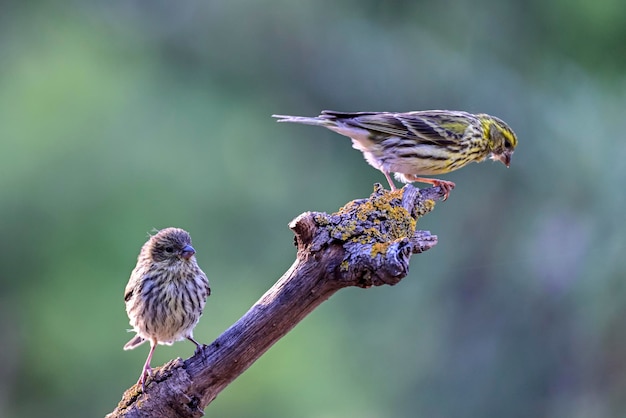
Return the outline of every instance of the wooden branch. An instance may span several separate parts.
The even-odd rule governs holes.
[[[249,367],[267,350],[320,304],[341,288],[355,286],[364,288],[397,283],[407,275],[410,255],[428,250],[437,243],[437,237],[426,231],[416,230],[416,221],[434,208],[435,202],[443,197],[443,191],[438,187],[419,190],[410,185],[395,191],[386,191],[377,183],[374,192],[369,198],[350,202],[334,214],[307,212],[294,219],[288,226],[294,231],[297,248],[297,258],[288,271],[260,299],[249,311],[211,344],[187,360],[178,358],[155,370],[143,394],[140,386],[135,385],[126,391],[117,407],[108,417],[201,417],[205,407],[229,384]]]

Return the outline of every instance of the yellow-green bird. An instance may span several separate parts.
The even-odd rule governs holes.
[[[368,163],[383,173],[387,179],[392,190],[396,189],[389,173],[395,173],[396,179],[404,183],[417,182],[429,183],[442,188],[445,193],[444,200],[455,186],[454,182],[421,177],[425,175],[439,175],[453,171],[473,162],[480,162],[488,158],[500,161],[508,167],[517,144],[517,137],[510,127],[502,120],[487,114],[473,114],[462,111],[434,110],[399,113],[385,112],[356,112],[350,113],[325,110],[318,117],[305,117],[282,115],[271,115],[279,121],[322,126],[352,139],[353,147],[361,151]]]

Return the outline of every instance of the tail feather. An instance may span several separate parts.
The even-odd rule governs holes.
[[[377,115],[383,113],[388,113],[386,112],[348,112],[344,112],[328,110],[322,110],[320,117],[323,117],[331,119],[349,119],[361,116],[368,116]]]
[[[336,126],[344,122],[352,124],[350,120],[365,116],[383,115],[387,115],[390,113],[382,112],[341,112],[329,110],[323,110],[319,116],[315,117],[307,117],[284,115],[271,115],[275,118],[279,118],[277,122],[287,122],[321,126],[329,127]]]
[[[340,134],[350,138],[367,146],[373,141],[370,138],[370,131],[356,123],[352,122],[351,119],[358,116],[376,114],[376,112],[346,113],[324,110],[320,116],[314,117],[307,117],[284,115],[272,115],[272,117],[278,118],[278,122],[287,122],[319,126],[325,127]]]
[[[125,344],[123,348],[125,350],[131,350],[144,343],[146,340],[138,335],[135,335],[132,339]]]
[[[331,120],[325,118],[319,117],[307,117],[284,115],[272,115],[272,117],[277,118],[277,122],[284,122],[297,123],[309,125],[324,126],[328,126],[333,124]]]

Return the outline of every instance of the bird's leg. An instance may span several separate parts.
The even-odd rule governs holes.
[[[431,184],[436,187],[440,187],[444,193],[443,201],[447,200],[451,190],[455,188],[455,183],[450,181],[420,177],[410,174],[403,174],[409,180],[416,182]]]
[[[147,376],[152,376],[152,370],[150,365],[153,354],[157,344],[156,340],[151,340],[150,345],[151,347],[148,356],[144,365],[140,379],[137,383],[141,383],[142,387],[142,391],[145,392],[145,384]]]
[[[194,343],[196,345],[196,349],[193,354],[197,354],[207,347],[207,345],[198,343],[192,336],[187,336],[187,339]]]
[[[383,173],[388,181],[391,188],[391,191],[395,191],[396,189],[396,187],[390,176],[389,172],[383,171]]]

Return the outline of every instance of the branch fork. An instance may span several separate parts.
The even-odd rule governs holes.
[[[341,288],[354,286],[364,288],[396,284],[407,275],[411,255],[421,253],[437,244],[437,236],[416,229],[418,219],[434,209],[436,200],[442,200],[446,192],[438,186],[420,190],[408,184],[400,190],[386,191],[377,183],[370,198],[351,201],[335,213],[305,212],[288,224],[295,234],[297,257],[290,269],[251,307],[249,311],[212,343],[187,360],[175,359],[155,371],[146,385],[145,393],[136,385],[127,390],[117,408],[106,417],[201,417],[204,409],[222,390],[249,367],[266,351],[320,304]]]

